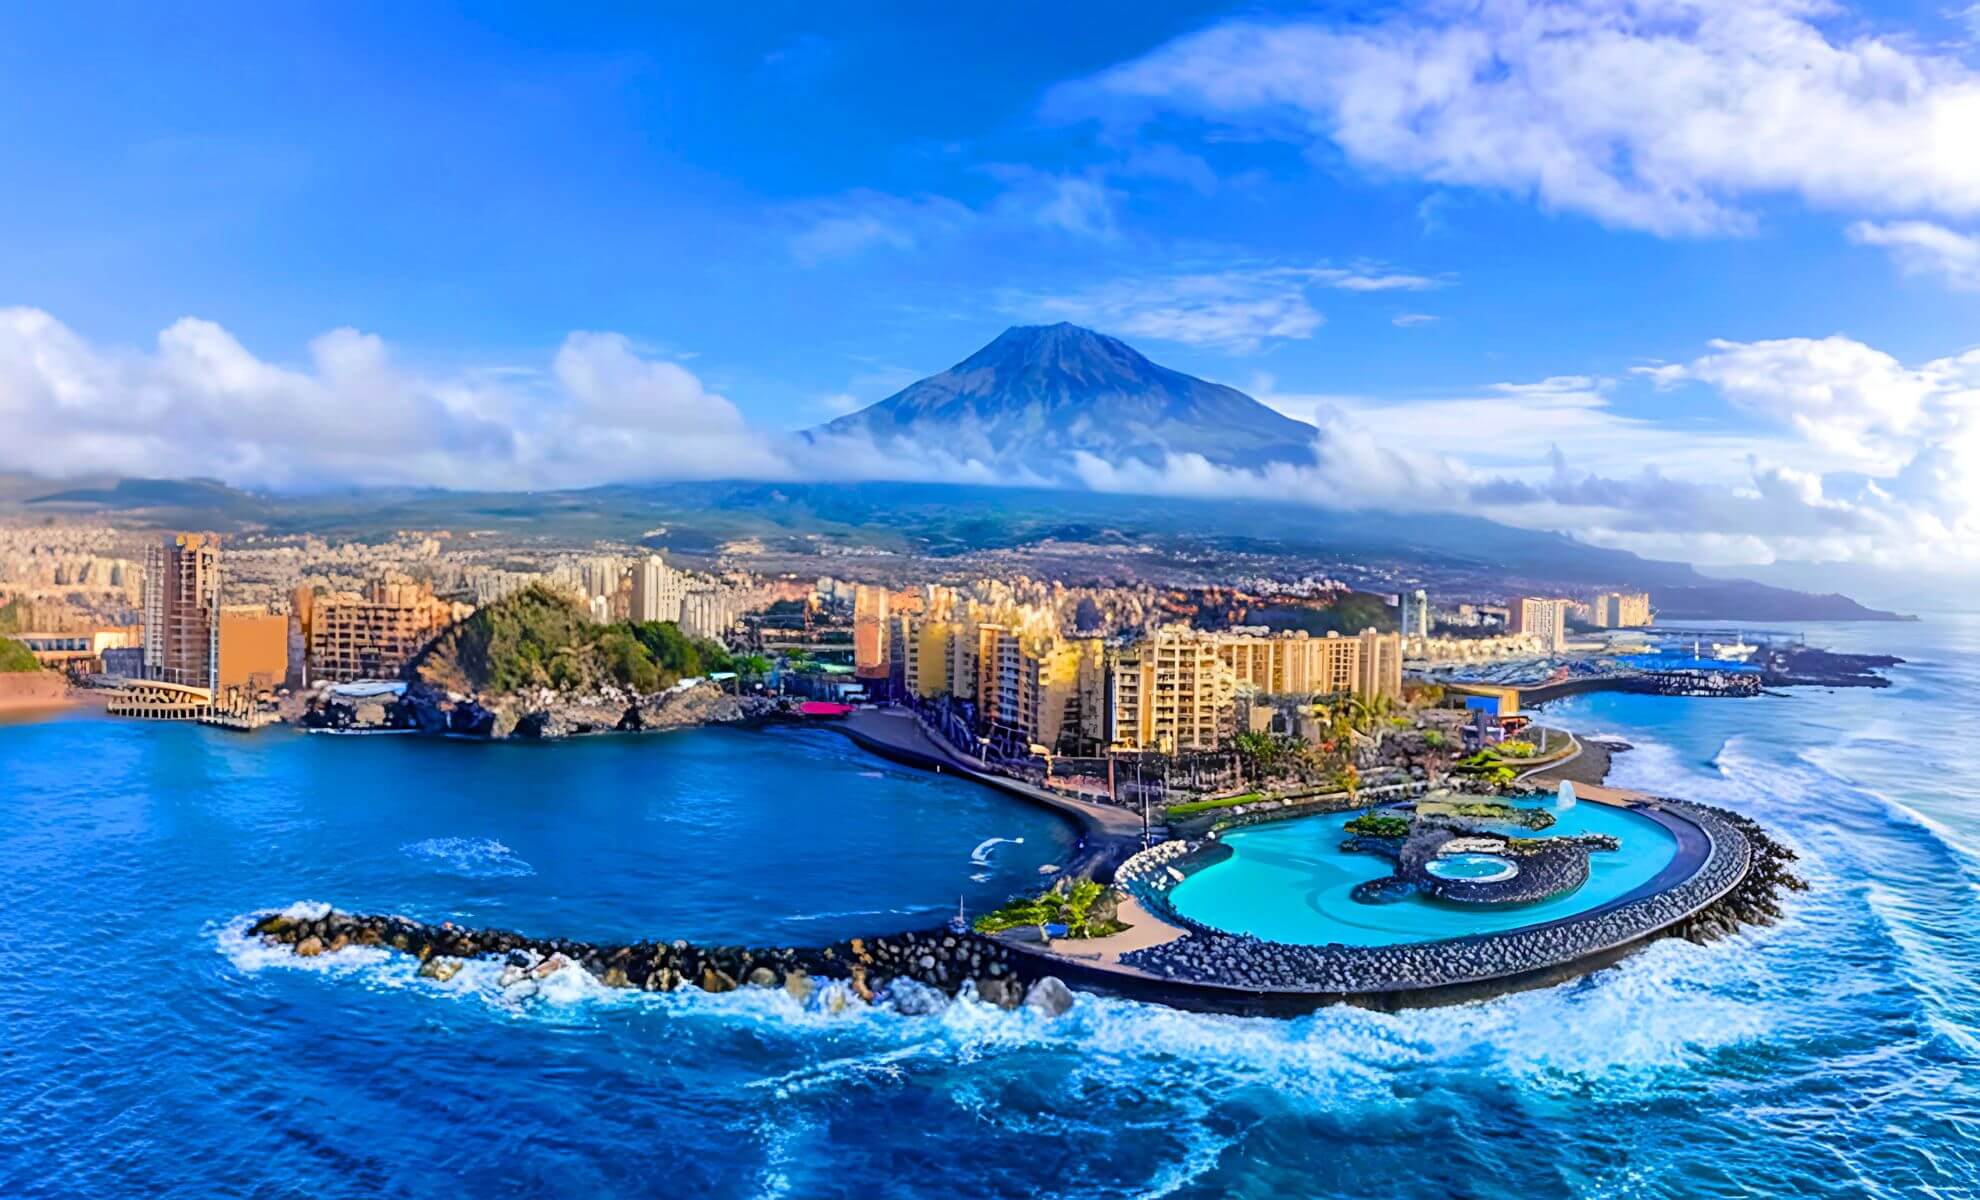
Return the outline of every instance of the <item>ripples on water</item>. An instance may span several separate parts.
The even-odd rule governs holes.
[[[994,892],[1027,885],[1065,842],[1056,827],[929,780],[881,770],[899,808],[860,804],[872,764],[835,746],[790,746],[821,797],[693,814],[715,846],[706,862],[651,829],[674,795],[738,789],[734,756],[553,748],[522,763],[558,766],[539,799],[372,800],[349,814],[336,790],[295,787],[245,743],[196,734],[172,756],[178,788],[113,725],[92,732],[90,765],[45,762],[23,729],[0,729],[8,788],[0,810],[0,1195],[432,1194],[1509,1196],[1972,1195],[1980,1176],[1980,997],[1974,861],[1980,794],[1958,740],[1918,732],[1976,726],[1980,625],[1938,623],[1834,632],[1920,659],[1889,692],[1807,692],[1750,702],[1587,696],[1559,709],[1560,720],[1630,738],[1616,781],[1748,811],[1797,847],[1810,884],[1782,925],[1708,947],[1666,942],[1583,981],[1481,1004],[1393,1015],[1334,1009],[1291,1021],[1215,1018],[1087,996],[1056,1023],[958,1001],[934,1018],[794,1002],[781,993],[647,995],[609,992],[570,972],[534,1001],[504,998],[478,966],[443,984],[417,978],[410,961],[373,950],[302,962],[241,940],[247,910],[306,896],[577,934],[660,921],[811,941],[881,919],[923,925],[968,884],[971,849],[996,836]],[[925,859],[897,863],[883,836],[898,821],[935,844]],[[696,888],[724,887],[706,910],[666,892],[670,856]],[[819,889],[820,846],[854,862]],[[455,871],[490,857],[536,873]],[[414,847],[458,837],[466,857]],[[769,878],[747,867],[767,854],[784,865]]]

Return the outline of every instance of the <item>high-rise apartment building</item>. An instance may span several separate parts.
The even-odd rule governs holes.
[[[1353,694],[1398,699],[1402,696],[1402,644],[1399,635],[1380,633],[1373,629],[1366,629],[1354,639],[1358,645],[1357,681]]]
[[[734,629],[745,607],[746,596],[740,591],[717,584],[690,587],[682,596],[678,624],[683,633],[696,638],[721,639]]]
[[[396,677],[413,657],[450,624],[473,613],[471,606],[438,599],[427,584],[390,574],[369,584],[363,593],[340,593],[312,597],[307,606],[300,606],[311,682],[337,682]]]
[[[944,619],[931,619],[924,616],[910,619],[907,625],[903,679],[908,694],[925,699],[933,699],[953,693],[951,682],[951,641],[955,632],[954,622]]]
[[[929,587],[918,598],[920,610],[897,622],[901,630],[893,645],[900,658],[900,681],[911,694],[927,699],[949,696],[973,702],[983,732],[1026,745],[1042,745],[1054,751],[1089,752],[1105,744],[1105,651],[1099,639],[1062,637],[1052,611],[1045,606],[1017,603],[1006,596],[989,600],[963,599],[951,588]]]
[[[1111,740],[1114,745],[1168,752],[1215,749],[1236,733],[1237,676],[1219,655],[1215,641],[1183,626],[1163,626],[1146,638],[1121,650],[1111,672]]]
[[[1260,694],[1290,696],[1365,694],[1399,697],[1401,693],[1401,635],[1386,634],[1370,629],[1349,638],[1332,632],[1318,638],[1301,631],[1258,632],[1241,630],[1196,634],[1214,644],[1219,658],[1231,668],[1238,683]]]
[[[658,555],[650,555],[635,563],[632,572],[630,619],[639,622],[680,622],[689,581],[685,574],[672,568]]]
[[[1364,690],[1362,669],[1364,637],[1345,638],[1334,632],[1318,638],[1301,631],[1261,632],[1229,631],[1198,634],[1213,643],[1221,660],[1232,669],[1238,683],[1262,694],[1279,695],[1348,694]],[[1398,635],[1374,635],[1399,642]],[[1399,683],[1395,690],[1386,694],[1399,694]]]
[[[1429,637],[1431,630],[1429,604],[1426,591],[1421,588],[1404,594],[1399,599],[1399,624],[1401,636],[1405,639],[1413,637]]]
[[[213,534],[180,533],[148,547],[143,594],[143,641],[146,678],[205,689],[219,695],[221,565],[219,539]]]
[[[1536,640],[1543,652],[1551,654],[1562,652],[1566,643],[1566,618],[1571,601],[1559,598],[1522,597],[1509,606],[1510,632],[1529,635]]]
[[[1591,606],[1594,624],[1603,628],[1627,628],[1649,626],[1652,622],[1649,595],[1645,593],[1628,593],[1606,592],[1598,595]]]
[[[1240,693],[1299,697],[1351,694],[1400,698],[1402,691],[1402,640],[1399,634],[1366,630],[1359,635],[1314,637],[1303,632],[1199,631],[1172,624],[1121,650],[1112,669],[1111,741],[1125,747],[1168,750],[1211,749],[1221,745],[1236,731],[1235,702]]]

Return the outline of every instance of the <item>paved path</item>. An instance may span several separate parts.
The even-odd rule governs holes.
[[[1046,955],[1091,963],[1138,975],[1146,973],[1120,963],[1121,956],[1134,951],[1165,944],[1187,935],[1187,930],[1168,923],[1149,912],[1130,895],[1119,903],[1118,918],[1130,928],[1103,938],[1054,940],[1049,946],[1018,943],[1016,948]]]
[[[1090,853],[1106,858],[1108,868],[1141,847],[1143,828],[1139,813],[1120,807],[1076,799],[995,772],[980,760],[960,751],[943,739],[935,738],[907,709],[861,708],[841,720],[842,731],[881,753],[891,753],[939,770],[947,770],[1051,808],[1073,819],[1081,828]]]
[[[1529,777],[1553,771],[1575,760],[1582,754],[1583,746],[1571,731],[1560,730],[1569,740],[1573,748],[1570,753],[1564,756],[1528,769],[1515,776],[1515,782],[1526,780]]]

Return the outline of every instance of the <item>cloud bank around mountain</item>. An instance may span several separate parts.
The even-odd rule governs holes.
[[[0,309],[0,469],[45,475],[210,476],[253,486],[398,485],[530,490],[661,479],[881,479],[1091,487],[1099,490],[1306,502],[1322,507],[1471,512],[1527,527],[1564,529],[1606,545],[1711,564],[1830,562],[1930,570],[1980,568],[1980,348],[1913,366],[1844,336],[1713,343],[1693,360],[1642,367],[1640,380],[1656,388],[1707,388],[1749,424],[1687,429],[1623,413],[1613,399],[1618,382],[1577,376],[1487,386],[1474,394],[1396,402],[1283,393],[1268,376],[1250,382],[1265,402],[1316,425],[1313,460],[1250,471],[1219,467],[1181,447],[1161,465],[1109,463],[1087,454],[1014,472],[938,448],[902,449],[847,437],[802,439],[760,428],[680,363],[648,355],[618,333],[573,332],[544,366],[426,374],[399,364],[379,337],[342,328],[313,339],[300,365],[264,361],[217,324],[186,317],[160,333],[151,349],[98,347],[39,309]]]

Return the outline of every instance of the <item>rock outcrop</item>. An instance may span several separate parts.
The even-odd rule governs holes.
[[[498,698],[456,698],[433,687],[415,684],[391,703],[313,700],[297,721],[304,728],[348,731],[378,729],[413,730],[427,734],[490,738],[558,739],[597,732],[663,730],[713,724],[741,724],[770,718],[783,711],[783,702],[777,697],[729,693],[711,682],[644,696],[611,685],[581,693],[534,687]]]
[[[886,1001],[899,1012],[932,1012],[948,998],[965,993],[1006,1009],[1024,1005],[1046,1017],[1062,1016],[1076,1001],[1066,984],[1040,970],[1042,961],[983,936],[940,929],[850,940],[818,948],[703,946],[680,940],[615,944],[536,938],[500,929],[471,929],[444,922],[434,926],[399,916],[355,914],[301,905],[259,917],[249,931],[267,943],[290,946],[298,956],[311,957],[350,947],[385,947],[418,958],[420,975],[443,982],[457,975],[470,960],[485,959],[502,962],[499,987],[523,997],[555,972],[577,968],[605,986],[661,992],[693,987],[713,994],[745,988],[780,989],[802,1002],[815,997],[822,981],[844,983],[844,990],[862,1002]]]

